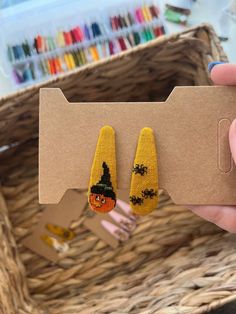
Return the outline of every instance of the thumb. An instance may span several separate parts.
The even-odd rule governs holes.
[[[236,118],[232,123],[229,130],[229,142],[232,155],[233,159],[236,165]]]

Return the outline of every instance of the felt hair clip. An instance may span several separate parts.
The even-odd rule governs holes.
[[[130,190],[130,203],[133,213],[140,215],[144,215],[149,213],[157,207],[158,203],[158,183],[157,154],[153,129],[145,127],[141,130],[132,172]],[[91,171],[88,196],[89,204],[91,209],[99,213],[106,213],[112,210],[116,204],[116,164],[115,141],[115,133],[112,127],[108,126],[104,126],[100,131]]]
[[[116,193],[117,187],[116,180],[116,163],[115,140],[115,133],[112,127],[108,126],[105,126],[101,128],[98,140],[94,158],[91,170],[91,172],[88,193],[88,201],[91,209],[99,213],[106,213],[110,211],[115,207],[116,203]]]
[[[45,227],[51,233],[57,236],[62,240],[64,241],[68,241],[72,240],[75,236],[75,233],[71,230],[67,228],[62,227],[57,225],[48,223]]]
[[[44,234],[41,236],[41,240],[49,246],[59,253],[64,253],[69,250],[69,245],[67,242],[71,240],[75,237],[75,233],[71,230],[67,228],[53,224],[49,223],[48,222],[45,226],[45,227],[50,233],[56,236],[57,237],[46,235],[48,234]]]
[[[54,249],[56,252],[60,253],[64,253],[68,251],[69,250],[69,246],[68,243],[64,242],[63,240],[57,239],[55,237],[44,234],[41,236],[41,240],[45,243],[50,247]]]
[[[134,165],[132,171],[130,191],[130,205],[134,213],[140,215],[144,215],[149,213],[157,208],[158,202],[158,179],[157,156],[154,134],[152,129],[146,127],[141,130],[139,138],[135,157],[134,161]]]

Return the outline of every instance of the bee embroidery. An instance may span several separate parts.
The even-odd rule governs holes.
[[[147,175],[147,170],[148,170],[147,166],[145,166],[142,164],[135,164],[135,166],[133,168],[132,172],[134,172],[136,174],[141,174],[139,175],[144,176],[146,173]]]
[[[147,198],[153,199],[153,197],[157,196],[157,191],[154,191],[154,189],[144,189],[146,190],[142,190],[142,197],[145,199],[149,199]]]
[[[133,205],[139,205],[143,204],[143,199],[139,197],[137,197],[133,195],[134,196],[130,196],[130,203],[131,201]]]

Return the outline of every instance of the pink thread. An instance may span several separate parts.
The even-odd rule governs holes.
[[[135,12],[135,19],[137,23],[142,23],[142,21],[140,19],[139,9],[136,9]]]
[[[138,11],[139,20],[141,24],[145,22],[145,17],[144,19],[143,13],[141,8],[139,8]]]

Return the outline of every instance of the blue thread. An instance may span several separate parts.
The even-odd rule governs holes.
[[[227,62],[223,62],[218,61],[214,62],[210,62],[208,65],[208,71],[211,72],[212,70],[216,65],[224,64]]]
[[[89,29],[87,25],[85,23],[84,30],[85,38],[88,40],[92,39],[91,38]]]

